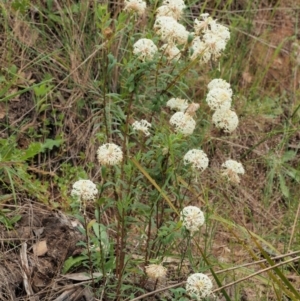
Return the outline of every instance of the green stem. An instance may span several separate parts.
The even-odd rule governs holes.
[[[87,249],[89,261],[89,265],[90,273],[92,281],[93,289],[94,296],[96,296],[96,291],[95,282],[93,274],[93,264],[90,247],[90,243],[88,231],[88,227],[86,213],[86,205],[84,201],[83,203],[83,208],[84,212],[83,213],[84,219],[84,223],[86,238]]]

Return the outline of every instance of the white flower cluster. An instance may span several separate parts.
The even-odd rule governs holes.
[[[175,43],[182,44],[186,43],[189,34],[185,27],[177,22],[181,15],[185,5],[183,0],[164,0],[162,6],[157,9],[157,18],[154,25],[154,29],[161,39],[167,43],[161,48],[165,55],[170,60],[174,59],[177,60],[180,58],[180,50],[176,47]],[[139,39],[134,45],[133,53],[139,57],[143,61],[149,60],[153,59],[154,55],[158,50],[152,40],[148,39]],[[146,3],[141,0],[125,0],[125,11],[136,11],[139,15],[143,14],[146,8]]]
[[[95,184],[92,181],[88,180],[79,180],[74,183],[73,186],[71,193],[71,197],[72,196],[79,199],[79,200],[84,201],[94,200],[95,199],[97,194],[98,194],[98,191]]]
[[[166,16],[161,16],[157,17],[153,27],[155,32],[159,35],[162,41],[167,43],[170,44],[175,44],[173,43],[180,45],[186,44],[188,39],[189,33],[182,24],[178,23],[174,18]]]
[[[132,125],[133,129],[139,131],[143,132],[146,135],[144,136],[148,136],[150,135],[149,128],[151,127],[151,123],[150,123],[146,120],[141,120],[139,121],[135,121]]]
[[[206,98],[206,101],[210,108],[215,111],[212,117],[212,120],[216,127],[224,130],[224,132],[230,133],[234,131],[237,127],[239,122],[237,114],[231,109],[232,97],[232,90],[229,83],[224,80],[220,79],[213,79],[208,85],[209,91]]]
[[[157,9],[156,14],[156,18],[153,29],[160,38],[165,44],[160,48],[164,56],[169,60],[179,60],[181,53],[177,45],[182,45],[186,44],[188,39],[189,33],[183,25],[177,22],[181,17],[186,6],[183,0],[164,0],[161,6]],[[139,56],[142,61],[149,60],[153,58],[154,54],[157,50],[156,46],[150,45],[150,42],[137,43],[141,40],[139,40],[135,45],[134,50],[134,54]],[[143,6],[142,5],[143,1],[139,0],[126,0],[124,10],[134,10],[141,14],[144,12]]]
[[[157,9],[156,14],[157,17],[164,16],[166,16],[174,18],[175,20],[179,20],[182,17],[183,11],[186,7],[186,6],[183,0],[164,0],[161,6]]]
[[[187,164],[191,164],[192,168],[195,169],[202,171],[203,171],[208,167],[209,161],[208,157],[207,157],[206,153],[201,150],[197,149],[190,149],[185,155],[183,159],[185,165]]]
[[[176,98],[171,98],[171,99],[167,101],[166,106],[173,110],[175,110],[183,112],[187,109],[189,105],[187,100],[186,99]]]
[[[206,63],[210,60],[211,56],[207,46],[200,38],[201,37],[195,37],[192,42],[191,47],[191,54],[190,59],[193,61],[197,59],[201,63]]]
[[[143,15],[145,13],[146,7],[146,2],[145,2],[142,0],[125,0],[124,5],[125,3],[124,11],[130,11],[135,12],[139,15]]]
[[[218,88],[226,90],[228,90],[228,91],[232,96],[232,92],[230,84],[225,81],[226,80],[220,79],[214,79],[207,85],[209,86],[207,86],[209,90],[214,90],[212,89]]]
[[[220,110],[220,109],[215,111],[212,117],[212,120],[216,127],[217,127],[224,130],[224,132],[231,133],[237,128],[239,122],[237,114],[233,111],[229,109],[225,110]]]
[[[150,39],[142,38],[144,39],[139,39],[133,46],[133,53],[138,56],[141,61],[152,60],[155,54],[158,50],[156,46],[152,40]]]
[[[209,18],[209,13],[204,13],[200,15],[200,17],[202,20],[195,19],[194,22],[194,27],[195,33],[196,35],[200,35],[204,32],[206,32],[210,29],[209,26],[214,22],[215,22],[210,16]]]
[[[196,36],[192,44],[192,49],[191,60],[199,59],[199,61],[204,63],[209,61],[210,59],[217,60],[225,49],[227,43],[230,38],[230,33],[227,27],[218,23],[210,17],[208,13],[200,14],[200,20],[195,19],[194,24],[194,28]]]
[[[193,61],[197,60],[201,63],[207,63],[210,59],[217,60],[225,49],[227,43],[230,38],[230,33],[227,27],[218,23],[214,20],[206,13],[200,15],[200,20],[196,19],[194,21],[194,32],[190,33],[184,26],[177,21],[181,18],[186,7],[186,6],[183,0],[164,0],[162,4],[156,11],[156,19],[153,28],[155,32],[165,44],[161,48],[164,56],[169,60],[179,61],[181,54],[181,49],[188,45],[189,36],[192,40],[190,47],[190,59]],[[141,14],[143,13],[142,0],[125,0],[125,10],[134,10]],[[154,48],[147,49],[151,46],[147,44],[148,45],[143,45],[143,51],[140,49],[141,45],[138,45],[138,50],[135,49],[134,54],[141,56],[144,52],[152,54],[142,56],[142,60],[152,59]]]
[[[227,160],[226,162],[222,164],[222,166],[223,170],[222,175],[227,176],[229,180],[235,183],[240,183],[240,179],[238,175],[239,174],[244,174],[245,172],[244,168],[242,164],[234,160]]]
[[[212,110],[216,110],[220,109],[222,110],[226,110],[230,109],[232,100],[232,91],[231,91],[227,89],[217,88],[215,88],[210,90],[206,98],[206,101],[209,106]]]
[[[181,133],[185,136],[191,135],[193,132],[196,126],[196,122],[190,114],[182,112],[176,112],[170,119],[170,124],[175,127],[175,131],[179,133]]]
[[[183,0],[164,0],[161,6],[157,9],[156,14],[156,19],[153,28],[155,32],[159,35],[162,41],[170,45],[170,49],[172,49],[174,53],[178,53],[179,50],[176,45],[182,45],[186,44],[188,39],[189,33],[182,24],[178,23],[178,21],[181,17],[184,9],[186,7]],[[172,57],[168,56],[170,59]]]
[[[156,280],[160,280],[166,277],[167,271],[167,269],[161,265],[153,264],[151,264],[147,266],[146,265],[145,269],[147,276],[151,279]]]
[[[203,212],[197,207],[195,206],[186,206],[180,213],[180,219],[183,223],[183,226],[192,234],[197,231],[198,231],[200,227],[204,224],[205,220]]]
[[[97,157],[100,164],[105,165],[115,165],[120,163],[123,159],[123,153],[120,147],[117,145],[113,143],[106,143],[99,147],[97,151]]]
[[[164,55],[169,59],[167,60],[171,60],[178,61],[180,59],[181,55],[181,53],[177,46],[173,43],[169,43],[171,44],[165,44],[161,47],[161,51],[162,49]]]
[[[186,287],[186,291],[188,295],[192,298],[196,298],[197,300],[201,300],[211,295],[213,286],[212,282],[208,276],[202,273],[196,273],[191,275],[187,278]]]

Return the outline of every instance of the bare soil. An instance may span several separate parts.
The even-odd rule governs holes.
[[[58,211],[54,211],[44,206],[37,204],[33,204],[29,201],[24,205],[16,209],[12,214],[18,214],[21,218],[15,225],[13,230],[9,230],[1,225],[0,234],[1,248],[0,280],[0,300],[54,300],[65,291],[64,288],[71,282],[61,277],[61,272],[64,262],[68,257],[81,252],[76,243],[84,240],[75,224],[65,215]],[[71,300],[85,300],[81,293],[81,298],[75,298]],[[32,293],[33,297],[29,297]]]

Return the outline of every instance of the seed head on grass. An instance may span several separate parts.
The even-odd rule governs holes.
[[[147,266],[146,265],[145,270],[147,275],[150,279],[155,280],[160,280],[166,277],[167,271],[167,269],[161,265],[153,264],[151,264]]]
[[[79,200],[86,201],[94,200],[95,199],[97,194],[98,194],[98,190],[93,182],[89,180],[79,180],[74,183],[73,186],[71,193],[71,197],[72,196],[79,199]]]
[[[234,160],[227,160],[226,162],[222,164],[222,169],[223,167],[222,174],[222,175],[227,176],[229,180],[235,183],[240,183],[239,173],[240,174],[244,174],[245,172],[245,171],[242,164]]]
[[[145,2],[141,0],[125,0],[125,4],[124,11],[128,11],[137,12],[139,16],[140,15],[143,15],[145,13],[146,7],[146,2]]]
[[[151,39],[141,38],[143,39],[139,39],[133,46],[133,53],[138,56],[141,61],[143,61],[152,60],[155,54],[158,50],[158,49],[154,43]]]
[[[187,280],[186,287],[186,291],[189,296],[198,300],[201,300],[211,295],[212,291],[213,284],[209,277],[202,273],[196,273],[191,275],[190,275]]]
[[[189,150],[185,155],[183,159],[185,165],[190,164],[191,164],[192,168],[200,171],[204,171],[208,166],[209,160],[206,154],[206,153],[201,150],[197,149],[191,149],[193,150]]]
[[[195,206],[186,206],[180,213],[180,219],[183,223],[183,226],[192,234],[197,231],[198,231],[200,227],[204,224],[205,220],[203,212],[197,207]]]
[[[123,159],[123,153],[120,147],[117,145],[113,143],[106,143],[99,147],[97,151],[97,156],[98,160],[101,165],[116,165],[120,163]]]

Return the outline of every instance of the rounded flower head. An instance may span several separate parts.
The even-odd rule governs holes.
[[[228,28],[225,26],[216,22],[214,22],[210,24],[210,31],[221,40],[222,40],[226,43],[225,44],[229,41],[230,37],[230,33]]]
[[[199,59],[199,63],[207,63],[211,58],[211,54],[209,50],[207,45],[198,37],[197,37],[193,39],[191,46],[191,54],[190,59],[193,61],[197,59],[198,61]]]
[[[99,147],[99,148],[97,151],[97,157],[100,164],[105,165],[115,165],[120,163],[123,159],[123,154],[121,148],[117,145],[113,143],[107,143],[103,145]]]
[[[193,150],[189,150],[185,155],[183,159],[185,165],[187,164],[191,164],[192,166],[192,168],[197,169],[201,171],[204,171],[208,166],[209,160],[207,156],[202,150],[196,149],[191,149]]]
[[[183,209],[180,213],[180,219],[183,223],[183,226],[189,231],[190,231],[192,235],[194,232],[198,231],[200,227],[204,224],[205,220],[203,212],[197,207],[193,206],[188,206],[184,208]]]
[[[150,135],[149,128],[151,127],[151,123],[150,123],[146,120],[141,120],[139,121],[135,121],[132,125],[133,129],[139,131],[143,132],[146,135],[144,136],[148,136]]]
[[[177,44],[181,45],[187,43],[188,39],[189,33],[182,24],[178,23],[174,18],[166,16],[160,16],[162,17],[157,17],[155,22],[154,25],[154,29],[156,33],[160,36],[161,40],[170,44],[174,43]]]
[[[228,28],[220,24],[213,23],[211,26],[211,30],[206,31],[203,36],[202,39],[205,44],[208,48],[208,49],[211,54],[213,59],[215,60],[219,58],[221,54],[225,49],[227,43],[230,37],[230,34]]]
[[[226,110],[230,109],[232,100],[231,96],[232,92],[231,90],[218,88],[213,88],[215,89],[210,90],[208,94],[207,93],[206,101],[209,106],[212,110],[223,109],[221,110]]]
[[[194,27],[195,33],[196,35],[200,35],[200,34],[209,30],[211,25],[216,22],[216,21],[211,18],[213,17],[209,17],[209,13],[204,13],[200,15],[200,17],[202,20],[195,19],[194,22]]]
[[[158,8],[156,14],[157,12],[156,17],[165,16],[171,17],[175,19],[175,20],[179,20],[181,17],[186,6],[183,0],[164,0],[162,4],[164,4]]]
[[[186,287],[186,291],[189,296],[198,300],[200,300],[207,297],[211,294],[213,285],[212,282],[209,277],[202,273],[197,273],[190,275],[187,280]]]
[[[224,110],[220,109],[215,111],[212,117],[212,120],[216,127],[224,130],[224,132],[230,133],[234,131],[237,127],[239,122],[237,114],[233,111],[229,109],[228,110]]]
[[[173,60],[177,61],[179,60],[181,56],[181,52],[180,51],[177,47],[176,45],[172,44],[165,44],[161,47],[161,51],[162,50],[164,55],[166,56],[168,60]]]
[[[73,186],[71,193],[71,196],[75,197],[83,201],[95,200],[93,199],[95,199],[98,192],[98,191],[95,184],[92,181],[88,180],[79,180],[74,183]]]
[[[240,179],[238,175],[239,174],[244,174],[245,172],[245,171],[242,164],[234,160],[227,160],[226,162],[222,164],[222,166],[223,170],[222,175],[227,176],[229,180],[235,183],[240,183]]]
[[[194,20],[194,26],[195,34],[199,37],[196,37],[200,40],[200,36],[201,34],[201,43],[196,40],[194,48],[196,49],[195,53],[199,52],[199,47],[202,51],[203,48],[205,49],[206,57],[209,57],[215,60],[219,58],[221,54],[225,49],[227,43],[230,38],[230,33],[227,27],[218,23],[209,16],[209,14],[202,14],[200,16],[202,20]],[[203,47],[202,43],[204,44]]]
[[[140,60],[144,61],[153,59],[153,58],[155,54],[158,50],[156,46],[153,42],[153,41],[149,39],[144,38],[139,40],[133,45],[133,53],[138,56],[139,56]]]
[[[147,276],[151,279],[155,280],[159,280],[165,278],[165,277],[167,273],[167,269],[161,265],[153,264],[149,264],[151,265],[146,266],[145,269]]]
[[[230,95],[232,96],[232,92],[229,82],[228,84],[225,80],[221,79],[214,79],[210,82],[209,82],[208,86],[207,86],[209,90],[212,90],[217,88],[227,90]]]
[[[203,41],[208,50],[211,55],[212,59],[216,61],[221,55],[222,51],[224,51],[226,46],[226,42],[222,39],[221,39],[215,34],[211,32],[207,32],[203,37]]]
[[[189,105],[187,100],[186,99],[176,98],[171,98],[171,99],[167,101],[166,106],[173,110],[177,110],[183,112],[187,109]]]
[[[196,124],[195,120],[188,114],[186,114],[182,112],[176,112],[171,118],[169,123],[175,127],[175,131],[181,133],[186,136],[191,135],[193,132],[195,128]]]
[[[146,2],[145,2],[141,0],[125,0],[125,4],[124,11],[131,11],[139,13],[137,14],[139,15],[143,15],[146,9]]]

